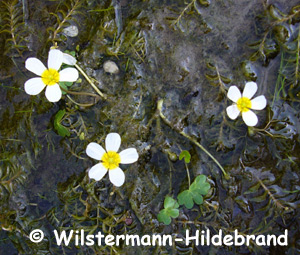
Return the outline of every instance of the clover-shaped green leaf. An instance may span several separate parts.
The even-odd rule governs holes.
[[[202,195],[206,195],[208,192],[210,188],[210,184],[207,182],[206,181],[206,176],[204,175],[199,175],[199,177],[198,175],[192,184],[191,187],[194,185],[193,189],[198,189],[201,194]]]
[[[191,156],[189,152],[185,150],[181,151],[181,152],[179,156],[179,160],[182,160],[184,157],[185,163],[190,163]]]
[[[61,124],[61,122],[65,114],[65,110],[59,110],[55,116],[54,121],[54,127],[57,131],[59,135],[63,137],[68,136],[70,136],[70,132],[69,131],[66,127]]]
[[[200,175],[196,177],[196,178],[189,188],[188,190],[185,190],[178,195],[178,202],[181,206],[182,205],[184,204],[187,209],[191,209],[194,206],[194,202],[199,205],[203,203],[203,198],[202,196],[207,194],[210,188],[210,184],[206,182],[206,176],[204,175]]]
[[[166,196],[164,202],[164,209],[160,211],[157,217],[159,221],[165,224],[165,225],[169,225],[171,222],[171,217],[173,218],[177,218],[179,215],[179,210],[177,209],[179,206],[179,205],[176,200],[168,196]]]

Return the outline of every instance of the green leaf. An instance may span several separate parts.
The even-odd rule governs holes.
[[[74,57],[75,57],[75,53],[76,55],[75,51],[73,51],[65,50],[64,53],[68,54]]]
[[[170,208],[178,208],[179,206],[177,202],[172,198],[168,196],[166,196],[164,202],[164,207],[165,209]]]
[[[64,84],[68,87],[72,86],[73,82],[64,82]]]
[[[59,86],[64,89],[64,90],[62,90],[61,90],[63,95],[68,94],[64,91],[65,90],[68,90],[67,85],[66,86],[65,82],[59,82]]]
[[[65,110],[59,110],[55,116],[54,121],[54,127],[56,131],[57,131],[59,135],[63,137],[68,136],[70,136],[70,133],[68,129],[61,124],[61,122],[65,114]]]
[[[250,201],[255,202],[261,202],[266,200],[268,193],[266,190],[262,195],[255,197],[250,199]]]
[[[165,209],[163,210],[161,210],[158,215],[157,217],[159,222],[161,222],[165,224],[165,225],[169,225],[171,222],[171,217],[168,215],[167,214],[165,211]]]
[[[256,193],[261,186],[259,182],[258,183],[251,187],[245,192],[243,193],[246,194]]]
[[[196,204],[201,205],[203,203],[203,199],[202,194],[198,191],[200,190],[197,190],[192,192],[192,196]]]
[[[196,183],[202,184],[200,183],[204,184],[206,181],[206,176],[204,175],[200,175],[196,177],[194,181]]]
[[[178,195],[178,201],[180,205],[183,205],[184,204],[186,208],[191,209],[194,205],[193,198],[191,193],[190,190],[186,190],[182,192]]]
[[[190,163],[191,156],[189,152],[185,150],[181,151],[181,152],[179,156],[179,158],[181,161],[184,157],[185,163]]]
[[[177,218],[179,215],[179,210],[177,209],[166,209],[168,213],[169,216],[173,218]]]
[[[206,182],[206,176],[204,175],[200,175],[196,177],[194,181],[189,188],[189,189],[182,192],[178,195],[178,201],[180,205],[184,204],[187,209],[191,209],[194,205],[194,202],[200,206],[203,202],[203,196],[207,194],[210,188],[210,184]]]
[[[166,196],[164,202],[164,209],[160,211],[157,217],[159,221],[167,225],[169,225],[171,222],[171,217],[173,218],[177,218],[179,215],[179,210],[177,209],[179,206],[179,205],[176,200],[168,196]]]
[[[201,175],[197,176],[193,183],[191,185],[190,189],[193,190],[198,190],[198,192],[202,195],[206,195],[208,192],[210,188],[210,184],[206,182],[206,176],[204,175]]]

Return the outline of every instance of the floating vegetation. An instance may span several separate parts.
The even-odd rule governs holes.
[[[185,190],[178,194],[178,201],[179,205],[183,205],[184,204],[187,209],[191,209],[194,205],[195,202],[197,205],[201,205],[203,202],[203,197],[201,196],[207,195],[208,192],[210,188],[210,184],[206,182],[206,176],[202,175],[199,175],[190,186],[188,190]]]
[[[171,218],[177,218],[179,215],[179,211],[178,209],[179,205],[177,201],[172,198],[168,196],[166,196],[164,202],[164,209],[160,211],[160,212],[157,217],[159,221],[165,223],[163,224],[169,225],[171,222]]]

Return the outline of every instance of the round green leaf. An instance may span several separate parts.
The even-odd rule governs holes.
[[[164,202],[164,208],[177,208],[179,207],[178,203],[171,197],[170,196],[166,196]],[[177,207],[176,206],[177,203]]]
[[[203,198],[201,194],[197,193],[193,193],[193,198],[195,202],[195,203],[199,205],[203,203]]]
[[[180,205],[184,204],[186,208],[191,209],[194,205],[194,204],[191,192],[188,190],[186,190],[182,192],[178,195],[178,200]]]
[[[185,203],[185,199],[186,201],[187,197],[191,196],[189,194],[189,190],[186,190],[180,193],[179,194],[177,198],[178,200],[179,205],[183,205]]]
[[[195,180],[193,181],[198,184],[202,184],[206,182],[206,176],[204,175],[201,175],[197,176]]]
[[[189,152],[185,150],[181,151],[181,152],[179,156],[179,158],[181,161],[184,157],[185,163],[190,163],[191,156]]]
[[[177,209],[168,209],[167,213],[169,213],[167,214],[173,218],[177,218],[179,215],[179,210]]]
[[[165,209],[163,210],[161,210],[158,215],[157,217],[158,221],[164,223],[165,225],[169,225],[171,223],[171,219],[169,215],[167,215]]]

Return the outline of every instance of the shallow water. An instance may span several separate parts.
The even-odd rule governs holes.
[[[194,1],[190,6],[183,1],[90,1],[73,1],[81,4],[63,26],[78,25],[78,37],[64,36],[53,13],[57,13],[60,21],[73,9],[69,1],[66,7],[61,1],[31,1],[15,2],[1,9],[1,27],[8,30],[9,12],[20,18],[14,31],[17,40],[12,42],[12,32],[6,31],[0,34],[0,118],[1,124],[0,225],[0,254],[133,254],[237,254],[299,254],[299,127],[299,82],[296,73],[299,60],[299,7],[293,9],[299,1],[207,1]],[[209,230],[215,234],[220,230],[229,235],[236,229],[242,234],[283,234],[285,229],[289,229],[289,244],[285,247],[260,247],[255,245],[230,247],[184,245],[180,241],[172,246],[157,247],[106,246],[76,247],[73,242],[67,247],[57,246],[53,234],[54,230],[84,229],[89,234],[101,231],[105,234],[169,234],[183,236],[186,230]],[[24,90],[24,82],[33,76],[24,66],[26,58],[36,56],[46,64],[49,47],[56,43],[61,50],[75,51],[79,65],[108,97],[95,100],[91,97],[70,95],[71,99],[82,104],[94,104],[88,107],[78,106],[65,96],[57,103],[48,102],[43,92],[37,96],[28,96]],[[126,176],[125,184],[119,188],[113,187],[107,176],[99,182],[90,181],[86,171],[96,163],[84,153],[89,142],[104,144],[105,135],[115,131],[122,136],[121,149],[136,147],[139,153],[138,163],[122,166]],[[192,181],[199,174],[206,175],[212,188],[202,205],[189,210],[181,205],[180,215],[167,226],[158,222],[157,217],[166,195],[176,198],[178,193],[189,187],[185,163],[177,158],[182,150],[189,150],[191,161],[188,166]],[[254,128],[247,128],[240,116],[236,121],[229,120],[225,110],[231,103],[224,92],[232,85],[237,85],[242,91],[246,82],[252,80],[258,84],[258,95],[266,95],[268,107],[258,112],[259,124]],[[61,137],[54,128],[55,115],[64,108],[67,113],[63,122],[70,132],[70,137]],[[201,144],[214,156],[229,175],[229,179],[225,179],[223,173],[213,160],[190,140],[179,133],[182,131]],[[31,242],[28,237],[30,232],[40,227],[45,233],[44,241],[37,244]],[[82,82],[74,84],[70,90],[95,93],[87,81],[81,76]],[[104,73],[103,65],[106,60],[113,60],[121,71],[117,74]],[[163,98],[162,112],[167,119],[160,118],[156,103]],[[59,31],[54,39],[51,29]]]

